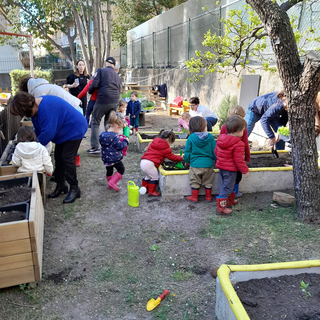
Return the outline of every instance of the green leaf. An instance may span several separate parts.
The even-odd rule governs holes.
[[[154,244],[154,246],[153,244],[150,248],[150,250],[155,251],[157,251],[159,248],[159,246],[158,246]]]

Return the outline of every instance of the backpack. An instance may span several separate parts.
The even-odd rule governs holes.
[[[182,107],[183,99],[183,97],[181,96],[177,97],[176,97],[172,103],[172,107]]]

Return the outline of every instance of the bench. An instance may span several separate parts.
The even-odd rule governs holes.
[[[184,100],[181,107],[176,107],[172,106],[172,103],[170,104],[169,109],[169,114],[170,116],[174,114],[179,115],[180,113],[189,112],[190,108],[189,106],[189,102],[185,101]]]

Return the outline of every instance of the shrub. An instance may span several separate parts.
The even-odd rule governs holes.
[[[238,104],[237,97],[235,96],[231,97],[230,94],[227,94],[223,99],[220,104],[218,110],[219,127],[221,130],[222,126],[226,123],[226,121],[228,114],[229,109],[233,106]]]
[[[23,70],[15,69],[10,72],[11,82],[11,87],[12,95],[14,95],[19,91],[18,87],[21,80],[26,76],[30,75],[30,70]],[[52,75],[53,77],[52,70],[45,71],[39,69],[35,69],[34,72],[34,78],[41,78],[45,79],[51,83],[52,83]]]

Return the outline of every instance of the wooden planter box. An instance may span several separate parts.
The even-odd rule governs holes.
[[[1,154],[0,163],[0,167],[6,166],[7,167],[12,165],[5,165],[7,157],[9,153],[11,148],[14,144],[14,141],[12,140],[10,140],[7,145],[2,155]]]
[[[44,212],[37,175],[37,172],[20,174],[9,176],[1,176],[0,180],[14,179],[20,177],[32,177],[32,184],[29,217],[27,220],[4,223],[0,224],[0,288],[8,287],[31,282],[37,282],[41,280],[42,270],[43,241],[44,223]]]

